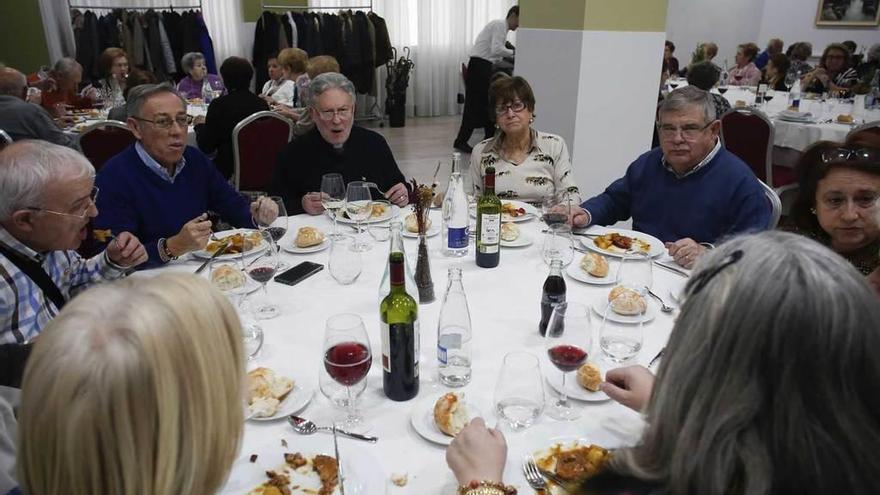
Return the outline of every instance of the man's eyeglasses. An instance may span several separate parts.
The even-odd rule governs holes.
[[[525,103],[518,100],[505,105],[496,105],[495,110],[496,115],[501,115],[506,114],[510,109],[515,113],[522,112],[525,108]]]
[[[161,116],[153,120],[136,117],[131,117],[137,120],[152,123],[158,128],[166,130],[171,128],[175,122],[181,127],[186,129],[193,121],[193,117],[189,115],[179,115],[173,118]]]
[[[703,131],[710,126],[714,122],[710,122],[702,126],[695,124],[688,124],[681,127],[677,127],[670,124],[657,124],[659,136],[664,139],[673,139],[679,131],[683,139],[689,141],[696,140]]]
[[[88,201],[80,214],[62,212],[38,207],[26,207],[27,210],[42,212],[68,217],[76,218],[82,220],[86,218],[91,207],[94,206],[100,189],[96,186],[93,186],[88,197]]]
[[[322,121],[331,121],[337,116],[341,119],[349,119],[352,115],[352,107],[342,107],[342,108],[330,110],[318,110],[317,112],[319,116]]]
[[[823,163],[842,162],[865,162],[869,161],[880,162],[880,149],[872,148],[859,148],[855,149],[843,147],[823,151],[820,156]]]

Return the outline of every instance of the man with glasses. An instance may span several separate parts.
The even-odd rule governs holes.
[[[128,125],[138,141],[107,162],[98,173],[97,184],[103,191],[97,202],[100,212],[94,222],[96,240],[105,240],[121,231],[131,231],[143,240],[149,259],[144,267],[153,267],[166,263],[192,251],[204,249],[212,232],[208,212],[213,210],[223,220],[237,227],[254,228],[253,216],[270,223],[279,213],[274,202],[257,200],[249,204],[246,198],[229,185],[208,157],[195,148],[186,145],[188,126],[192,121],[186,112],[186,101],[168,84],[138,86],[130,91],[127,104]]]
[[[0,129],[6,132],[13,140],[30,139],[39,139],[75,149],[79,148],[78,136],[64,132],[53,119],[49,112],[39,106],[27,101],[28,88],[26,76],[14,68],[6,67],[0,67]]]
[[[699,256],[713,243],[735,234],[767,229],[771,219],[771,207],[757,178],[744,162],[723,148],[719,140],[720,122],[715,114],[714,106],[707,92],[691,86],[672,91],[659,106],[657,126],[661,146],[644,154],[629,166],[624,177],[613,182],[603,193],[584,202],[580,208],[573,208],[570,219],[573,226],[610,225],[632,218],[634,230],[649,234],[666,243],[669,253],[679,265],[690,269]]]
[[[14,143],[0,152],[0,281],[0,344],[22,344],[35,337],[54,316],[71,296],[95,283],[120,277],[129,269],[146,261],[147,256],[143,246],[134,235],[123,231],[117,232],[104,252],[90,259],[83,259],[75,251],[86,237],[88,223],[97,213],[95,202],[99,190],[94,185],[94,167],[80,154],[67,148],[42,141],[26,140]]]
[[[361,180],[376,183],[384,197],[394,204],[401,207],[408,204],[409,190],[385,139],[377,133],[354,125],[355,101],[355,90],[353,84],[343,75],[332,71],[316,76],[309,85],[312,98],[310,114],[316,125],[315,129],[289,143],[279,154],[274,181],[274,193],[282,197],[292,214],[305,212],[314,215],[321,214],[324,209],[321,202],[321,177],[328,173],[341,173],[346,183]]]

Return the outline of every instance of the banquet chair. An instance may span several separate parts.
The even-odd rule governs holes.
[[[771,219],[768,225],[768,230],[775,230],[778,224],[782,214],[782,202],[780,197],[775,190],[763,182],[760,183],[771,206]]]
[[[0,150],[4,149],[7,145],[11,144],[14,141],[9,134],[4,131],[5,130],[0,129]]]
[[[857,136],[869,138],[876,140],[880,140],[880,120],[876,121],[868,122],[852,129],[847,135],[846,141],[849,142]]]
[[[266,191],[271,182],[278,154],[283,147],[290,141],[293,135],[294,123],[290,120],[272,111],[259,111],[245,118],[234,127],[232,135],[234,163],[233,186],[240,191]]]
[[[80,146],[83,153],[89,160],[97,172],[110,159],[135,142],[136,138],[124,123],[113,120],[103,120],[91,124],[83,130],[80,139]]]
[[[762,111],[752,108],[734,108],[721,116],[721,139],[726,149],[739,157],[750,167],[760,181],[777,190],[796,182],[793,169],[782,166],[773,166],[772,161],[772,156],[774,141],[774,129],[772,123]]]

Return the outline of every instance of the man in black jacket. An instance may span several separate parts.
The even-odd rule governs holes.
[[[315,216],[323,212],[320,190],[322,175],[329,173],[340,173],[346,182],[361,180],[374,182],[389,201],[400,207],[407,205],[409,191],[388,145],[383,136],[364,128],[353,126],[354,116],[355,90],[351,81],[341,74],[332,72],[322,74],[311,80],[310,91],[312,97],[311,116],[316,125],[315,129],[290,143],[279,154],[274,183],[274,193],[283,197],[290,214],[306,212]]]

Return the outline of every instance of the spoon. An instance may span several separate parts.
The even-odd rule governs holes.
[[[300,434],[307,435],[315,434],[318,430],[331,431],[332,433],[333,428],[325,426],[318,426],[313,422],[304,418],[293,415],[289,415],[287,419],[295,431]],[[356,439],[374,443],[378,441],[378,437],[353,433],[338,429],[336,429],[337,434]]]
[[[661,298],[649,289],[647,289],[648,294],[657,300],[661,305],[661,311],[665,313],[670,313],[675,309],[669,306],[664,302],[662,298]]]

